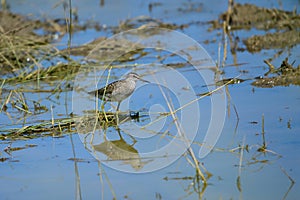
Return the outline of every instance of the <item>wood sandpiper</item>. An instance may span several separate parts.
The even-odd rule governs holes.
[[[143,79],[137,74],[133,72],[131,72],[127,74],[125,78],[111,83],[104,87],[94,91],[88,92],[88,93],[97,97],[102,100],[104,100],[104,102],[103,107],[107,101],[114,102],[118,102],[117,109],[118,112],[120,105],[122,101],[130,96],[134,91],[136,87],[136,82],[139,80],[144,82],[151,83],[148,81]]]

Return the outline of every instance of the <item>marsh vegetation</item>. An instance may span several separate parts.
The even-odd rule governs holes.
[[[276,7],[266,8],[252,4],[245,4],[227,1],[227,11],[218,7],[216,11],[207,3],[185,2],[170,6],[164,2],[133,6],[136,13],[141,8],[152,17],[142,16],[122,18],[118,23],[100,21],[80,14],[81,7],[75,7],[70,1],[53,5],[52,9],[61,9],[63,17],[42,17],[13,13],[14,4],[8,5],[3,1],[0,17],[0,169],[0,185],[5,190],[0,197],[18,199],[25,193],[34,197],[37,191],[57,191],[57,198],[140,199],[146,195],[147,199],[226,199],[273,198],[294,199],[300,194],[293,188],[299,177],[299,119],[300,83],[299,42],[300,17],[296,10],[284,10]],[[132,111],[114,112],[114,105],[106,105],[105,109],[96,103],[97,109],[85,110],[83,117],[72,111],[72,92],[86,93],[96,85],[104,85],[119,78],[129,70],[135,70],[149,78],[172,69],[191,79],[191,84],[198,94],[181,106],[167,89],[149,84],[146,96],[137,90],[137,100],[130,104]],[[147,38],[160,34],[149,27],[153,27],[184,32],[205,46],[216,62],[206,68],[215,75],[213,83],[207,83],[195,75],[191,63],[174,53],[164,51],[158,48],[149,49],[142,43],[131,42],[133,37]],[[205,145],[202,141],[208,126],[210,99],[212,95],[218,94],[225,90],[226,106],[226,122],[218,143],[205,159],[198,159],[197,151]],[[145,151],[162,147],[179,135],[185,144],[192,144],[172,165],[151,174],[138,175],[116,172],[102,163],[113,163],[112,166],[124,166],[127,171],[138,173],[152,164],[154,160],[172,159],[173,154],[154,157],[143,157]],[[201,125],[194,140],[190,141],[179,120],[184,109],[195,102],[200,103]],[[108,38],[113,35],[136,28],[143,35],[133,35],[131,39]],[[87,87],[74,83],[79,71],[84,72],[79,78],[90,83]],[[176,95],[189,94],[190,87],[184,85],[176,91]],[[114,15],[105,9],[107,5],[116,6],[103,1],[100,8],[106,15]],[[165,124],[159,133],[155,131],[155,123],[164,120]],[[100,82],[95,81],[95,72],[104,71]],[[162,104],[161,110],[150,110],[158,103]],[[191,126],[194,122],[192,117],[183,126]],[[100,2],[94,2],[85,6],[91,9]],[[141,186],[141,181],[154,187]],[[53,175],[54,179],[45,174],[46,170]],[[175,18],[179,13],[185,20]],[[65,185],[66,191],[58,190]],[[145,138],[134,137],[144,134]],[[132,129],[135,124],[140,129]],[[145,143],[146,136],[151,139]],[[33,176],[34,182],[28,182]],[[35,175],[34,168],[40,177]],[[40,183],[46,181],[49,185]]]

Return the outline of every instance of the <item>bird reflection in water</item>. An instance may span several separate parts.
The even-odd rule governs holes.
[[[112,161],[122,161],[123,164],[131,165],[131,167],[137,171],[141,169],[148,162],[142,162],[142,159],[139,154],[138,150],[134,148],[135,141],[131,144],[129,144],[125,141],[120,133],[120,131],[118,128],[118,133],[120,137],[120,139],[118,140],[106,141],[102,143],[95,145],[93,145],[93,149],[98,152],[100,152],[106,155],[107,156],[107,160]]]
[[[85,139],[84,143],[86,148],[91,152],[97,153],[96,152],[103,154],[107,157],[106,160],[111,161],[120,161],[124,164],[129,165],[135,170],[137,171],[143,168],[145,164],[151,161],[142,161],[138,151],[134,146],[137,142],[135,138],[129,134],[125,134],[132,140],[131,145],[123,139],[120,129],[116,122],[116,118],[114,113],[108,115],[110,120],[106,121],[100,112],[94,116],[90,115],[83,118],[77,124],[77,130],[79,134],[83,134]],[[135,112],[130,112],[130,114],[123,114],[119,115],[120,121],[122,123],[129,123],[133,121],[139,122],[141,116]],[[120,139],[116,140],[109,140],[107,136],[107,128],[111,128],[117,132]],[[98,144],[94,144],[93,140],[94,136],[93,134],[98,134],[96,133],[101,133],[102,142]],[[114,132],[109,131],[109,134],[113,134]]]

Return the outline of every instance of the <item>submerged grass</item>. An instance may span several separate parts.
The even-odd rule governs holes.
[[[127,115],[127,113],[119,113],[119,117],[116,117],[116,113],[99,111],[88,116],[82,117],[75,117],[55,119],[53,115],[53,110],[51,105],[50,109],[52,117],[50,120],[44,120],[40,123],[33,124],[29,125],[25,125],[21,128],[1,129],[0,132],[0,140],[18,140],[31,139],[41,137],[46,137],[50,136],[55,137],[60,137],[66,134],[74,133],[79,131],[78,129],[81,125],[85,129],[85,133],[88,133],[96,128],[97,124],[101,127],[113,126],[117,126],[118,122],[118,118],[122,119],[124,120],[119,122],[121,123],[127,119],[130,120],[135,119]],[[88,126],[92,123],[92,127]]]

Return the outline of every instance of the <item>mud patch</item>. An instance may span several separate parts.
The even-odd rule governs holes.
[[[295,45],[300,43],[300,32],[296,30],[292,30],[290,31],[274,33],[270,33],[263,35],[257,35],[250,37],[243,41],[246,46],[248,51],[251,52],[258,52],[264,49],[281,49],[290,48],[294,46]]]
[[[299,32],[300,26],[300,15],[295,12],[297,11],[290,12],[277,9],[271,9],[263,8],[250,4],[234,4],[229,6],[227,12],[221,14],[218,20],[212,22],[213,26],[212,29],[219,29],[225,26],[228,31],[239,30],[243,29],[247,30],[255,28],[256,29],[268,31],[273,29],[277,31],[273,33],[269,33],[262,35],[255,35],[251,37],[244,39],[243,42],[249,52],[258,52],[264,49],[274,49],[289,48],[295,45],[300,43],[300,36]]]
[[[249,29],[254,28],[262,30],[268,30],[272,29],[281,30],[288,30],[300,28],[300,15],[295,12],[283,11],[284,10],[274,9],[262,8],[255,5],[249,4],[234,4],[228,11],[220,15],[219,19],[221,20],[221,22],[228,20],[228,24],[231,30],[245,29]],[[217,27],[222,25],[219,20],[219,24],[217,22]]]

